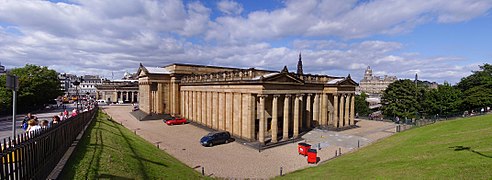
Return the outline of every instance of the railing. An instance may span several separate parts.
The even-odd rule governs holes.
[[[69,118],[49,128],[18,135],[14,138],[11,137],[3,139],[1,147],[0,160],[0,179],[45,179],[50,173],[60,160],[76,138],[79,133],[83,130],[84,126],[94,118],[98,108],[95,108],[89,111],[81,113],[74,117]]]

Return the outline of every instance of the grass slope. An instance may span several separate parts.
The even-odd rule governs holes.
[[[96,121],[91,124],[85,135],[79,143],[79,146],[68,163],[63,175],[61,179],[205,179],[200,174],[163,151],[158,149],[152,144],[139,137],[124,127],[109,119],[107,115],[99,111]]]
[[[297,171],[282,177],[277,178],[282,179],[359,179],[492,179],[492,115],[487,115],[442,122],[409,130],[395,135],[361,149],[356,152],[348,154],[318,166]]]

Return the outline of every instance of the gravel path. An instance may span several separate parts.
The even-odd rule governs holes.
[[[199,140],[202,136],[206,135],[208,131],[189,124],[183,125],[167,126],[161,120],[139,121],[129,114],[131,110],[131,106],[105,106],[101,108],[116,121],[121,123],[127,128],[131,130],[148,141],[155,144],[159,143],[159,147],[189,166],[200,172],[203,166],[206,175],[217,177],[242,179],[247,178],[264,179],[279,176],[281,166],[284,173],[317,165],[307,163],[306,157],[297,154],[297,143],[288,144],[278,147],[262,150],[261,153],[254,149],[245,146],[237,142],[211,147],[204,147],[200,145]],[[321,148],[318,152],[321,162],[332,158],[335,154],[335,150],[341,149],[343,154],[356,148],[358,139],[361,145],[366,145],[379,139],[392,135],[396,126],[392,123],[372,121],[366,121],[362,120],[357,124],[361,127],[340,132],[325,131],[316,129],[305,134],[303,138],[315,148],[318,148],[318,142]]]

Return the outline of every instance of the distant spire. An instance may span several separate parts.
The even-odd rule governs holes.
[[[298,75],[302,75],[303,73],[302,60],[301,51],[299,54],[299,60],[297,66],[297,73]]]

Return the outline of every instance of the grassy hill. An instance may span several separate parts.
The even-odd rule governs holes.
[[[152,144],[139,137],[129,130],[113,121],[109,120],[108,116],[100,111],[95,122],[93,122],[79,144],[79,146],[66,166],[66,170],[60,179],[207,179],[197,172],[163,151],[158,149]]]
[[[348,154],[318,166],[297,171],[282,177],[277,178],[282,179],[377,179],[492,179],[492,115],[487,115],[442,122],[402,132],[376,143],[363,148],[356,152]]]

